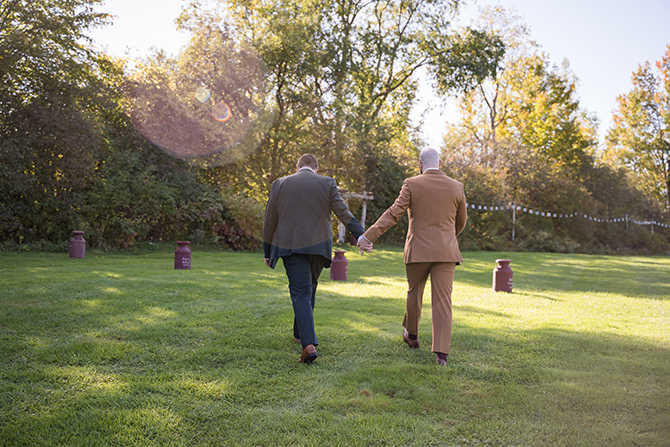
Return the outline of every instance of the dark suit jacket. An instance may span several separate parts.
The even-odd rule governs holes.
[[[409,226],[406,238],[404,253],[404,264],[426,262],[452,262],[459,263],[463,261],[456,236],[464,229],[467,219],[466,201],[463,184],[447,176],[440,170],[427,170],[423,174],[405,180],[398,198],[366,232],[365,237],[372,242],[396,223],[409,210]]]
[[[288,256],[292,254],[304,254],[321,255],[326,259],[329,268],[332,255],[333,239],[331,221],[331,212],[337,216],[356,238],[364,233],[364,228],[354,217],[341,197],[334,179],[319,175],[308,169],[302,169],[295,174],[280,178],[273,182],[264,217],[263,230],[264,256],[269,259],[273,268],[280,257]]]

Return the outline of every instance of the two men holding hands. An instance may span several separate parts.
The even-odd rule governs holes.
[[[265,212],[263,231],[265,263],[273,268],[281,257],[289,280],[289,287],[295,315],[294,324],[294,337],[304,346],[300,362],[311,363],[317,356],[315,348],[318,344],[314,330],[313,313],[318,278],[323,268],[330,267],[332,244],[331,211],[338,217],[358,241],[361,250],[371,251],[374,242],[408,211],[409,225],[404,250],[408,287],[405,316],[403,322],[403,340],[410,348],[419,349],[418,328],[421,313],[423,292],[429,275],[431,279],[432,322],[433,336],[432,349],[437,355],[436,364],[447,365],[451,342],[452,314],[451,296],[455,267],[463,261],[456,237],[464,228],[467,220],[466,201],[462,184],[444,174],[440,169],[441,161],[437,150],[429,148],[422,151],[419,159],[420,175],[405,180],[398,198],[366,232],[353,216],[339,194],[334,179],[317,174],[318,163],[313,155],[305,154],[299,159],[296,173],[274,181]]]

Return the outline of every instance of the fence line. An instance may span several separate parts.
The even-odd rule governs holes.
[[[652,234],[654,225],[670,229],[670,225],[655,221],[644,221],[633,219],[626,215],[622,217],[596,217],[580,212],[564,213],[536,208],[514,203],[510,205],[493,204],[477,202],[469,202],[465,204],[469,210],[480,211],[513,211],[513,219],[512,238],[514,241],[514,226],[517,211],[548,218],[584,218],[596,222],[617,223],[622,222],[631,223],[639,225],[650,225]]]

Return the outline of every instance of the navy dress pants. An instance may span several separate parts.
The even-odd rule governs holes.
[[[289,289],[294,311],[294,337],[300,339],[303,347],[311,344],[318,346],[315,330],[313,315],[315,303],[315,296],[319,277],[322,271],[326,267],[328,260],[321,255],[293,254],[282,258],[289,282]]]

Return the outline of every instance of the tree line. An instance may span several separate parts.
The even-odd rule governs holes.
[[[555,68],[532,41],[521,19],[498,7],[482,11],[480,22],[465,28],[455,25],[460,2],[443,0],[386,1],[320,0],[254,2],[237,0],[220,3],[190,2],[176,22],[192,39],[174,58],[159,51],[131,64],[95,50],[86,34],[92,27],[105,25],[111,17],[97,11],[100,1],[0,1],[0,240],[4,247],[63,248],[72,230],[84,230],[90,246],[107,249],[181,240],[232,249],[257,248],[263,209],[272,181],[294,171],[298,155],[308,151],[320,158],[320,172],[334,177],[342,189],[354,192],[370,191],[375,198],[367,207],[367,221],[375,220],[395,199],[404,178],[417,174],[416,159],[422,144],[409,116],[417,101],[417,70],[426,70],[439,95],[460,97],[461,122],[450,125],[442,148],[444,172],[464,182],[470,202],[513,203],[568,212],[588,210],[601,215],[621,213],[663,221],[668,212],[668,104],[670,47],[654,70],[646,63],[633,76],[634,90],[622,96],[606,148],[598,147],[595,119],[579,106],[574,76],[567,65]],[[588,223],[543,221],[526,216],[515,221],[516,238],[509,238],[510,217],[500,213],[473,213],[461,242],[465,248],[603,252],[668,252],[668,234],[661,230],[651,234],[643,228],[615,228]],[[386,243],[401,243],[405,233],[401,225],[384,236]],[[352,211],[360,212],[360,203],[351,198]]]

